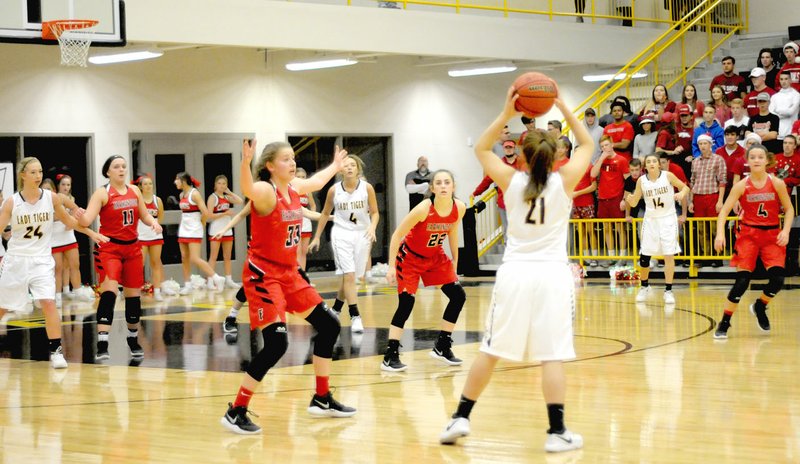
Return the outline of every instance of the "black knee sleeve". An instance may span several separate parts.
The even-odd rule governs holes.
[[[323,358],[332,359],[333,347],[338,337],[340,330],[340,325],[339,320],[333,312],[323,302],[316,306],[306,319],[314,328],[317,332],[313,339],[314,347],[313,351],[314,355]]]
[[[111,325],[114,317],[114,309],[116,301],[116,292],[106,291],[101,294],[97,308],[97,323],[100,324]]]
[[[642,254],[639,259],[639,264],[641,268],[649,268],[650,264],[651,256],[644,255]]]
[[[298,267],[297,270],[300,275],[307,283],[311,284],[310,278],[308,276],[306,272],[302,268]]]
[[[137,324],[139,321],[142,313],[141,306],[141,300],[139,296],[135,297],[125,297],[125,319],[128,324]]]
[[[464,305],[466,300],[466,294],[459,282],[447,284],[441,287],[441,289],[445,295],[450,299],[446,307],[443,315],[443,319],[448,322],[455,324]]]
[[[727,299],[731,302],[737,304],[740,302],[741,296],[748,290],[751,277],[751,272],[747,271],[739,271],[736,275],[736,279],[733,286],[730,290]]]
[[[782,289],[784,282],[785,276],[784,268],[780,267],[772,267],[767,270],[768,282],[763,291],[766,296],[772,298]]]
[[[235,296],[236,300],[243,304],[247,302],[244,289],[242,285],[237,292]]]
[[[264,344],[264,348],[258,352],[249,365],[246,371],[251,377],[260,382],[266,374],[268,370],[274,366],[281,358],[285,353],[288,347],[288,341],[287,328],[285,323],[276,323],[263,328],[262,333]]]
[[[398,306],[392,318],[391,325],[396,327],[403,328],[405,323],[410,316],[415,302],[415,296],[403,291],[398,298],[399,299]]]

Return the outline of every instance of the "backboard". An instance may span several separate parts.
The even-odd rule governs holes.
[[[125,46],[125,21],[124,0],[0,0],[0,42],[48,44],[56,45],[57,41],[46,41],[42,39],[42,21],[65,19],[94,19],[100,22],[94,29],[92,40],[92,46]]]

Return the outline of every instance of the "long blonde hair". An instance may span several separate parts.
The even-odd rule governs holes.
[[[23,182],[22,174],[30,163],[35,162],[41,162],[35,157],[24,157],[18,162],[16,171],[17,177],[17,190],[22,190],[24,185],[24,180]]]
[[[529,181],[524,190],[523,196],[524,202],[531,202],[535,201],[544,189],[552,169],[557,148],[556,140],[552,136],[546,132],[537,130],[529,132],[524,141],[523,146],[523,152],[529,168]]]

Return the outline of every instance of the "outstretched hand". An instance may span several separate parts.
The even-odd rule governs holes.
[[[242,162],[245,163],[250,164],[254,156],[256,143],[256,139],[244,139],[242,147]]]
[[[334,149],[333,164],[337,170],[341,170],[344,160],[348,153],[345,149],[341,149],[339,146],[335,146]]]

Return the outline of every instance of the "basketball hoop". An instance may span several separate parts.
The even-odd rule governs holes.
[[[57,40],[61,51],[61,65],[86,67],[89,48],[91,44],[93,31],[89,30],[98,24],[98,20],[83,20],[70,19],[64,20],[46,21],[42,23],[42,38],[48,40]]]

